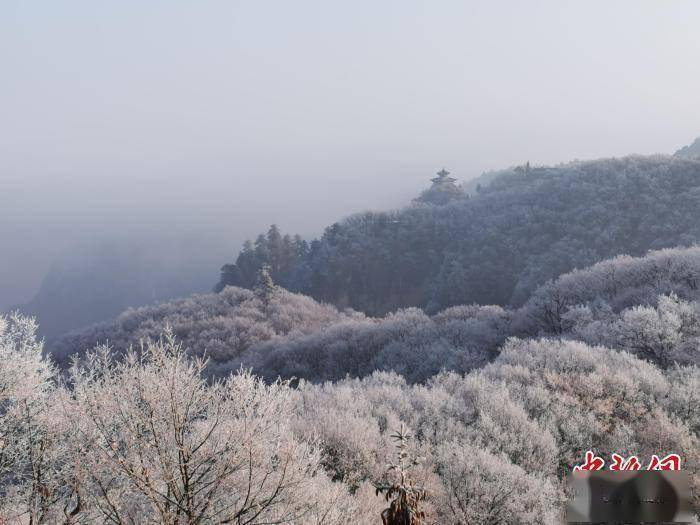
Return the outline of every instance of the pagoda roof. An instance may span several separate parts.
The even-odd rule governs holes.
[[[450,172],[443,168],[442,170],[437,173],[438,177],[432,178],[431,181],[435,183],[454,182],[458,179],[456,179],[451,177],[449,177]]]

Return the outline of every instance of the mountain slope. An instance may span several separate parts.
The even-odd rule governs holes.
[[[418,306],[433,312],[452,305],[476,303],[482,304],[521,305],[540,284],[561,274],[620,254],[641,255],[652,249],[690,245],[700,240],[700,158],[631,156],[624,158],[572,163],[548,168],[519,167],[501,172],[473,197],[442,206],[414,205],[395,212],[357,214],[327,228],[322,237],[310,243],[283,237],[275,230],[244,247],[235,264],[224,266],[220,285],[251,286],[255,270],[264,262],[272,263],[274,279],[290,289],[342,307],[346,306],[377,316],[403,307]]]
[[[40,335],[50,341],[72,330],[83,328],[113,318],[128,307],[146,305],[208,290],[210,285],[207,275],[216,266],[210,263],[208,252],[217,253],[209,242],[201,242],[195,246],[195,240],[173,242],[163,239],[134,240],[113,240],[90,243],[75,249],[54,262],[33,299],[16,308],[25,314],[37,317],[40,328]],[[192,253],[203,255],[193,257]]]
[[[682,148],[675,152],[674,156],[681,157],[700,157],[700,136],[691,144]]]
[[[507,338],[562,337],[629,352],[668,369],[674,363],[700,364],[700,247],[661,250],[637,258],[622,256],[563,275],[539,288],[522,307],[508,310],[498,306],[455,306],[431,316],[416,308],[403,309],[381,318],[373,318],[351,311],[340,312],[332,306],[320,304],[308,297],[279,290],[267,306],[250,291],[229,286],[220,293],[199,295],[155,306],[127,310],[111,323],[102,323],[62,338],[48,349],[64,365],[68,356],[107,342],[119,353],[147,338],[156,338],[169,327],[192,354],[210,357],[209,373],[222,377],[244,366],[269,379],[296,377],[318,382],[366,376],[378,370],[399,372],[410,382],[423,382],[444,369],[465,373],[494,360]]]
[[[223,362],[230,363],[251,345],[291,333],[301,334],[320,329],[334,322],[365,317],[353,312],[341,313],[332,306],[316,303],[313,299],[279,290],[267,306],[250,291],[233,287],[229,287],[221,293],[200,294],[156,305],[128,309],[112,321],[99,323],[82,330],[75,331],[60,338],[46,348],[57,362],[65,366],[72,355],[80,355],[100,344],[108,344],[113,351],[121,353],[147,339],[158,339],[168,328],[193,355],[206,356],[210,359],[210,372]]]

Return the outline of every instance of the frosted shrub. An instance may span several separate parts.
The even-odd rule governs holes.
[[[668,398],[665,400],[665,404],[669,411],[686,423],[696,436],[700,437],[700,368],[696,366],[683,367],[677,366],[670,370],[668,376],[671,387]]]
[[[70,413],[76,442],[74,462],[81,464],[83,497],[88,503],[85,510],[99,520],[124,522],[195,523],[225,522],[248,523],[297,523],[317,505],[311,493],[313,478],[324,475],[318,471],[320,456],[313,444],[299,442],[292,438],[289,426],[291,409],[287,384],[279,382],[267,385],[245,371],[210,385],[203,378],[204,360],[188,360],[170,333],[159,341],[148,343],[139,354],[132,351],[122,361],[114,361],[104,350],[88,356],[86,367],[73,367],[71,377],[75,401]]]
[[[561,497],[550,481],[538,475],[528,473],[521,468],[508,462],[501,457],[464,443],[449,442],[439,446],[437,453],[438,472],[445,486],[443,501],[438,504],[447,518],[444,523],[484,525],[496,523],[506,523],[514,525],[527,525],[531,524],[550,525],[561,523],[560,512],[556,501]]]
[[[62,478],[62,461],[66,445],[61,432],[62,423],[54,405],[56,388],[53,367],[42,355],[42,344],[36,340],[36,324],[33,319],[15,315],[0,318],[0,523],[47,523],[57,519],[58,502],[62,499],[65,487]]]

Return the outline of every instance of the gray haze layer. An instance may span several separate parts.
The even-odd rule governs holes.
[[[284,230],[315,235],[326,224],[350,212],[402,205],[424,188],[435,171],[444,165],[462,180],[488,170],[529,161],[536,164],[637,153],[673,152],[700,134],[700,41],[697,36],[700,8],[698,1],[621,0],[617,1],[352,1],[92,1],[32,2],[5,0],[0,7],[0,226],[0,308],[30,300],[53,261],[75,247],[111,238],[167,239],[174,247],[198,237],[197,249],[177,253],[215,279],[219,264],[234,257],[241,242],[276,221]]]

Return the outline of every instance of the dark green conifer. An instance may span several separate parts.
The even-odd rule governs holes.
[[[256,296],[267,306],[277,291],[277,287],[272,278],[270,272],[270,266],[265,262],[258,271],[256,283],[254,289]]]

